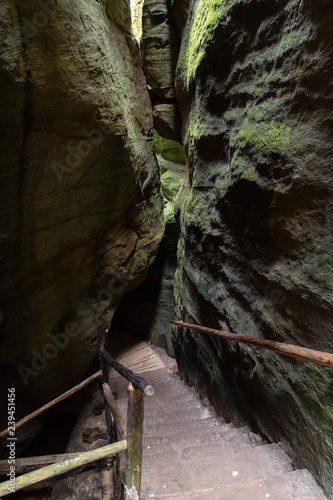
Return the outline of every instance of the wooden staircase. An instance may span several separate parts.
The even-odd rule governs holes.
[[[125,340],[126,350],[118,351],[117,355],[110,349],[119,362],[145,378],[156,389],[153,397],[145,398],[142,489],[141,500],[157,499],[200,500],[327,500],[321,489],[307,470],[294,470],[287,455],[278,444],[268,444],[245,427],[236,429],[232,424],[227,424],[215,415],[211,408],[205,406],[194,391],[183,383],[177,374],[175,362],[151,346],[129,336]],[[112,369],[109,380],[119,406],[125,419],[127,405],[126,388],[127,382]]]

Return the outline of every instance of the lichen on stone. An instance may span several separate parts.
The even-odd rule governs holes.
[[[274,121],[270,123],[259,123],[255,124],[251,122],[246,123],[238,129],[236,127],[231,135],[230,142],[232,147],[243,149],[247,147],[252,147],[255,153],[267,153],[273,151],[287,151],[290,145],[292,136],[292,128],[281,122]]]

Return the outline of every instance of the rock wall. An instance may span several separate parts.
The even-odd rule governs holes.
[[[175,357],[172,340],[172,327],[170,321],[175,319],[175,307],[173,290],[175,273],[177,264],[176,258],[178,238],[178,230],[174,215],[174,204],[179,191],[184,182],[185,170],[184,150],[179,143],[160,137],[155,131],[154,137],[156,152],[161,174],[161,186],[164,203],[164,212],[166,224],[164,237],[159,248],[157,259],[149,271],[147,280],[137,288],[126,294],[116,311],[112,323],[113,328],[131,333],[151,342],[156,345],[165,349],[169,356]]]
[[[158,135],[155,130],[154,139],[156,150],[156,155],[160,169],[161,179],[161,188],[165,205],[164,210],[167,225],[175,223],[174,212],[174,204],[181,187],[183,186],[186,171],[184,151],[181,145],[177,142],[166,139]]]
[[[136,41],[131,36],[129,0],[115,0],[69,2],[65,0],[3,0],[0,5],[1,43],[0,93],[1,179],[0,184],[2,207],[0,227],[1,305],[0,357],[3,389],[14,386],[24,398],[17,401],[17,419],[80,381],[97,358],[99,330],[109,325],[114,309],[125,291],[141,283],[155,256],[164,231],[159,175],[153,140],[151,107]]]
[[[155,132],[154,134],[155,148],[161,175],[161,187],[164,203],[164,210],[166,225],[165,234],[155,263],[150,270],[146,281],[140,287],[127,293],[117,310],[112,323],[112,328],[129,332],[164,348],[170,356],[175,356],[172,341],[172,330],[170,321],[174,319],[174,298],[173,291],[178,235],[178,231],[174,216],[174,207],[175,199],[185,177],[185,165],[184,152],[180,142],[181,121],[175,98],[174,76],[179,50],[179,39],[176,26],[171,14],[171,6],[169,0],[143,0],[142,37],[140,45],[143,65],[152,102]]]
[[[176,212],[180,230],[175,292],[177,319],[259,337],[286,342],[333,353],[332,321],[333,311],[332,199],[333,63],[333,7],[331,1],[259,0],[172,0],[173,12],[182,40],[176,75],[177,99],[183,122],[182,138],[187,157],[188,181],[178,197]],[[283,442],[300,466],[308,467],[333,495],[331,467],[333,456],[332,428],[333,422],[332,405],[333,399],[331,370],[240,345],[230,344],[197,332],[175,327],[174,334],[175,352],[182,374],[210,398],[220,413],[229,418],[226,398],[237,403],[238,407],[267,438]]]
[[[154,127],[161,136],[167,139],[180,142],[181,138],[181,121],[175,98],[174,81],[174,74],[177,62],[179,50],[179,39],[175,23],[172,18],[170,4],[170,0],[144,0],[142,16],[142,37],[140,45],[142,55],[142,59],[153,107]]]
[[[175,357],[172,339],[172,327],[170,321],[175,319],[175,306],[173,290],[175,273],[177,262],[176,258],[178,237],[177,223],[166,223],[166,230],[159,249],[157,258],[150,270],[147,278],[139,287],[126,293],[116,311],[112,321],[112,328],[117,336],[121,332],[128,332],[138,337],[164,349],[170,357]]]

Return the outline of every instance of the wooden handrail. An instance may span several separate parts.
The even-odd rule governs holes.
[[[113,367],[118,373],[132,383],[133,386],[138,388],[147,396],[152,396],[154,393],[154,388],[148,384],[147,380],[142,377],[138,376],[133,372],[112,358],[105,348],[102,348],[100,352],[101,355],[109,365]]]
[[[15,492],[28,486],[61,474],[103,458],[112,455],[121,451],[127,449],[127,441],[123,440],[97,449],[77,454],[76,458],[72,458],[59,462],[20,476],[15,479]],[[0,483],[0,495],[5,496],[12,493],[8,488],[8,481]]]
[[[290,344],[272,341],[273,340],[262,339],[240,335],[226,331],[222,331],[202,326],[174,320],[171,323],[184,327],[198,330],[210,334],[216,335],[225,338],[229,340],[248,344],[280,354],[316,364],[328,367],[333,368],[333,354],[314,350]]]
[[[144,408],[144,395],[151,396],[154,394],[154,389],[144,378],[139,376],[114,359],[106,350],[106,334],[109,332],[106,330],[102,332],[100,347],[100,364],[103,375],[103,383],[102,385],[104,397],[110,410],[113,415],[117,434],[119,438],[126,435],[127,441],[126,473],[125,482],[125,494],[126,500],[139,500],[140,496],[142,469],[142,442],[143,430]],[[126,429],[117,405],[113,398],[108,382],[108,377],[106,363],[113,367],[119,374],[130,382],[128,388],[127,430]]]
[[[64,400],[89,384],[102,376],[102,372],[100,370],[82,382],[43,406],[37,410],[26,416],[17,422],[15,427],[17,431],[17,429],[27,422],[40,415],[52,407]],[[0,438],[5,437],[9,432],[8,428],[0,432]]]
[[[126,496],[127,500],[139,499],[140,493],[142,465],[142,440],[144,405],[143,394],[151,397],[154,393],[154,388],[143,378],[138,376],[118,362],[113,359],[105,349],[106,337],[105,332],[101,339],[100,353],[101,370],[68,391],[22,419],[16,424],[16,428],[31,420],[84,387],[97,378],[102,378],[102,388],[105,400],[114,417],[117,431],[121,441],[88,452],[59,456],[32,457],[22,460],[22,469],[27,467],[40,466],[51,461],[58,462],[18,477],[15,481],[15,492],[25,487],[67,472],[75,468],[115,454],[128,448],[126,474]],[[131,382],[128,391],[128,424],[126,429],[117,405],[114,400],[109,386],[105,361],[109,364],[122,376]],[[8,490],[8,481],[0,484],[0,495],[5,496],[14,492]],[[0,438],[8,435],[8,428],[0,433]],[[128,434],[128,440],[123,438]]]
[[[118,407],[113,397],[110,387],[108,383],[103,383],[102,386],[103,394],[106,402],[114,418],[116,428],[119,440],[126,438],[126,427]]]
[[[73,453],[69,453],[57,454],[38,456],[19,458],[15,458],[15,475],[28,473],[40,468],[69,459],[75,458],[82,454],[82,452],[77,452]],[[0,476],[6,476],[10,471],[10,466],[8,463],[8,459],[0,460]],[[90,466],[96,464],[102,465],[101,464],[102,459],[89,464]],[[106,461],[104,460],[104,461],[106,465]]]

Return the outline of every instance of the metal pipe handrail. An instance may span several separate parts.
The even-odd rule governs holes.
[[[138,388],[147,396],[152,396],[155,392],[153,387],[147,382],[147,380],[142,377],[136,375],[136,374],[126,367],[112,358],[105,348],[103,348],[99,351],[101,355],[109,365],[113,367],[121,376],[125,378],[130,382],[131,382],[134,387]]]
[[[278,342],[266,339],[261,339],[253,337],[249,337],[229,332],[210,328],[199,325],[192,324],[174,320],[171,323],[181,326],[198,330],[210,334],[216,335],[224,338],[228,340],[244,343],[275,352],[276,353],[295,358],[299,360],[310,362],[315,364],[333,368],[333,354],[325,352],[310,349],[290,344]]]

